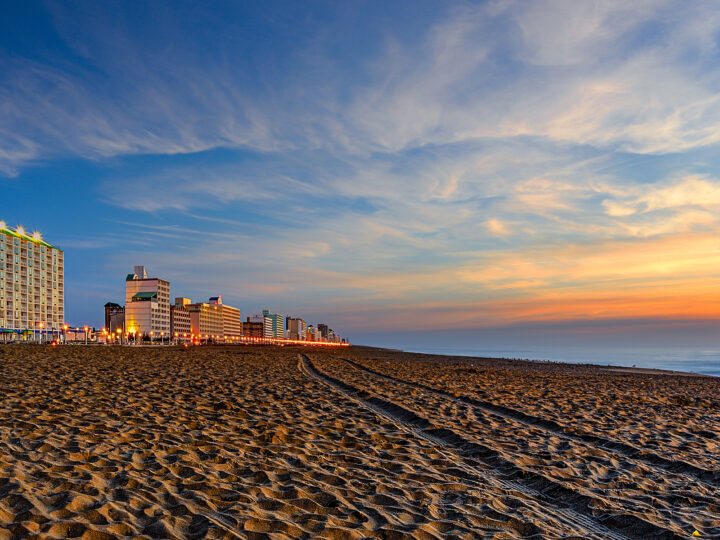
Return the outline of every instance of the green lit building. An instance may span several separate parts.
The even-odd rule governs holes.
[[[264,322],[263,333],[265,338],[285,339],[285,316],[271,313],[269,310],[263,310],[263,316]]]

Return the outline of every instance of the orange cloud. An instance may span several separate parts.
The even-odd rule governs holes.
[[[374,290],[372,302],[361,299],[344,299],[345,313],[356,312],[360,326],[365,316],[375,328],[395,329],[410,328],[420,329],[488,327],[533,322],[621,319],[635,318],[720,319],[720,238],[708,233],[689,233],[643,240],[611,241],[583,245],[575,244],[488,253],[478,257],[475,264],[435,273],[399,271],[375,277],[334,275],[338,281]],[[388,299],[385,309],[378,313],[378,298]],[[445,295],[429,293],[444,289]]]

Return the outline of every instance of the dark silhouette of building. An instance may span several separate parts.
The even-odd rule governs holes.
[[[246,337],[257,337],[261,338],[264,336],[263,329],[264,323],[261,321],[254,321],[249,317],[247,317],[247,321],[243,323],[243,335]]]
[[[317,329],[323,339],[327,340],[328,339],[329,331],[328,325],[321,323],[317,325]]]
[[[109,302],[105,304],[105,328],[109,333],[113,333],[120,329],[122,334],[124,333],[125,313],[124,307],[116,303]]]

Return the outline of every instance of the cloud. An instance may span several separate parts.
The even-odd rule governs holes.
[[[187,13],[148,7],[145,16],[157,21],[158,35],[150,33],[130,14],[125,21],[118,7],[89,4],[77,9],[53,4],[54,25],[67,46],[85,62],[72,65],[52,59],[11,59],[3,61],[0,122],[13,136],[4,148],[16,148],[10,156],[0,155],[7,172],[39,157],[75,155],[93,159],[129,154],[183,154],[223,147],[272,152],[305,148],[367,156],[376,151],[392,153],[434,145],[456,144],[486,138],[499,141],[525,134],[572,144],[645,153],[677,152],[718,143],[720,111],[717,75],[707,67],[716,52],[713,37],[720,28],[712,3],[696,2],[680,10],[671,2],[548,2],[513,2],[451,7],[422,23],[422,31],[411,37],[381,27],[387,37],[357,63],[354,77],[337,66],[343,61],[334,54],[331,30],[316,35],[309,31],[293,41],[293,52],[268,49],[273,61],[294,67],[281,72],[257,55],[236,55],[234,51],[248,46],[235,33],[215,31],[228,25],[228,17],[211,10]],[[451,198],[462,176],[451,176],[436,189],[438,198]],[[201,55],[201,43],[213,42],[215,54]],[[206,20],[206,25],[186,25],[193,14]],[[345,18],[332,29],[341,33]],[[357,24],[377,23],[358,19]]]
[[[679,179],[651,185],[630,187],[629,193],[615,193],[615,198],[603,200],[602,205],[607,215],[621,219],[621,226],[633,235],[645,236],[691,230],[696,226],[709,226],[716,229],[719,223],[716,211],[712,213],[720,204],[720,182],[705,175],[688,175]]]
[[[635,205],[644,205],[644,211],[648,212],[662,209],[686,206],[698,206],[706,208],[720,205],[720,182],[700,175],[694,175],[685,178],[671,185],[652,188],[634,201]]]
[[[490,219],[485,222],[485,224],[488,230],[491,234],[498,236],[505,236],[509,234],[509,231],[505,223],[497,219]]]

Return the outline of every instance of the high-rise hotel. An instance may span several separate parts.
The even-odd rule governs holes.
[[[4,221],[0,221],[0,333],[0,340],[27,339],[43,334],[62,331],[64,323],[64,256],[63,251],[45,242],[39,232],[29,234],[20,226],[13,230],[8,227]]]
[[[138,333],[155,337],[170,337],[171,326],[170,321],[170,282],[157,278],[148,278],[147,273],[144,266],[135,266],[133,274],[128,274],[126,278],[125,322],[125,331],[134,335]]]

